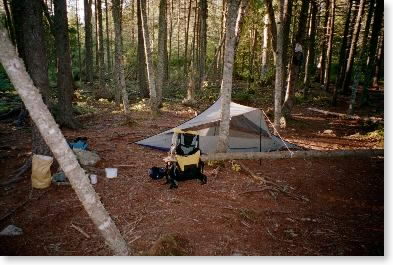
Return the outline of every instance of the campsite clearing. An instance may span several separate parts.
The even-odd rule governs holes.
[[[81,118],[86,128],[80,131],[63,130],[69,140],[79,136],[87,136],[90,149],[97,152],[103,160],[88,171],[98,174],[98,182],[94,187],[130,247],[136,255],[152,255],[156,254],[175,255],[384,255],[384,157],[364,158],[294,159],[251,161],[242,161],[255,175],[268,178],[291,193],[308,199],[301,200],[267,189],[252,178],[249,173],[231,169],[237,161],[206,165],[205,173],[208,177],[208,185],[201,185],[196,181],[182,182],[177,190],[169,190],[164,180],[152,181],[146,171],[153,166],[164,166],[165,153],[132,143],[171,128],[193,117],[195,110],[171,104],[171,110],[164,108],[163,114],[152,121],[144,110],[132,112],[135,123],[131,124],[108,103],[96,102],[105,111]],[[0,218],[15,210],[12,214],[0,221],[0,228],[13,224],[23,229],[24,235],[12,237],[2,237],[0,241],[0,254],[5,255],[108,255],[112,254],[95,228],[70,186],[52,186],[45,190],[32,190],[28,172],[24,181],[12,185],[0,187]],[[294,119],[282,135],[288,141],[305,147],[321,150],[383,148],[383,139],[369,136],[370,128],[365,127],[356,120],[345,120],[309,111],[299,105],[294,112]],[[0,181],[4,181],[30,152],[30,131],[26,129],[17,129],[10,123],[0,123],[1,142]],[[108,180],[104,176],[104,168],[120,164],[118,178]],[[332,130],[334,134],[322,132]]]

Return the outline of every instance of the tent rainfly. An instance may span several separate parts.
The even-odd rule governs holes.
[[[285,148],[285,144],[290,148],[296,148],[295,145],[283,141],[270,133],[267,126],[261,110],[231,102],[230,105],[230,118],[229,145],[229,152],[266,152],[279,150]],[[221,97],[214,104],[194,118],[176,127],[184,131],[197,131],[200,136],[200,148],[202,152],[206,154],[211,153],[215,153],[218,140],[219,125],[220,121]],[[172,138],[175,128],[173,128],[137,142],[137,144],[165,151],[169,151],[172,142]]]

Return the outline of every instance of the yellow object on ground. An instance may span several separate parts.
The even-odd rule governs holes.
[[[32,176],[31,174],[32,182],[32,186],[33,188],[42,189],[49,187],[51,183],[51,173],[50,168],[53,162],[53,158],[49,156],[39,155],[33,155],[32,162]]]
[[[186,156],[182,156],[176,155],[176,158],[179,165],[182,171],[184,171],[184,167],[187,165],[194,165],[192,164],[198,165],[200,159],[201,153],[200,155],[200,150],[195,153],[196,154]]]

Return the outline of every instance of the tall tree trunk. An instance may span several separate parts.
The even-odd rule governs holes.
[[[250,40],[252,40],[250,43],[250,47],[249,66],[249,72],[248,85],[248,89],[250,89],[251,83],[252,82],[254,81],[254,73],[253,75],[254,69],[254,58],[256,50],[257,42],[257,38],[258,32],[256,28],[252,28],[250,32]]]
[[[22,62],[17,56],[11,43],[7,38],[5,30],[0,29],[0,60],[12,82],[23,101],[39,131],[45,141],[49,146],[60,166],[69,180],[79,199],[98,230],[100,232],[111,249],[117,255],[129,255],[127,245],[113,221],[104,207],[85,174],[84,170],[80,166],[74,154],[70,148],[61,132],[43,101],[39,91],[34,85],[26,71]]]
[[[284,3],[285,3],[284,7],[283,16],[283,40],[283,53],[282,57],[283,65],[283,73],[282,71],[283,78],[282,76],[283,80],[282,94],[281,99],[285,99],[286,87],[286,81],[288,80],[290,67],[289,69],[288,64],[288,47],[291,47],[290,43],[289,45],[290,39],[290,28],[292,19],[293,0],[285,0]]]
[[[24,49],[23,32],[24,14],[23,1],[21,2],[16,0],[12,0],[10,6],[13,20],[13,24],[15,31],[15,36],[16,44],[19,56],[24,60],[25,60],[26,56],[25,47]],[[27,69],[27,64],[26,67]]]
[[[361,100],[361,105],[368,104],[369,96],[369,88],[372,86],[373,74],[376,64],[376,56],[378,45],[378,38],[380,34],[382,28],[383,22],[384,9],[384,5],[383,1],[377,1],[375,9],[374,21],[373,21],[371,38],[370,40],[369,47],[367,52],[367,56],[364,57],[369,59],[368,65],[362,64],[367,66],[362,68],[362,73],[366,72],[364,85]]]
[[[15,41],[14,24],[13,26],[11,15],[8,6],[8,2],[7,0],[3,0],[3,3],[6,14],[6,26],[8,30],[10,38],[13,44],[15,45]]]
[[[145,55],[147,73],[147,77],[150,95],[150,108],[153,115],[157,115],[159,107],[157,99],[157,93],[156,86],[155,75],[153,67],[151,50],[150,45],[150,40],[149,36],[148,23],[146,11],[146,1],[140,1],[141,18],[142,25],[143,39],[144,43]]]
[[[134,28],[135,23],[134,19],[135,15],[134,17],[135,12],[134,5],[136,2],[137,1],[132,1],[131,6],[131,26],[132,24],[131,29],[131,43],[132,47],[135,47],[135,26]]]
[[[198,72],[197,71],[197,62],[198,58],[197,53],[197,48],[195,48],[196,44],[197,37],[198,19],[198,15],[197,0],[196,1],[196,3],[194,17],[193,32],[193,36],[191,46],[192,55],[191,58],[191,63],[190,67],[189,74],[187,89],[187,98],[182,102],[185,103],[191,103],[191,105],[194,101],[196,87],[196,83],[195,82],[197,79]]]
[[[277,23],[277,35],[276,58],[276,72],[275,76],[274,111],[274,126],[278,129],[280,125],[281,113],[281,106],[282,108],[281,102],[283,86],[283,79],[284,67],[283,63],[284,41],[284,25],[283,21],[284,13],[284,6],[288,4],[288,0],[279,0],[279,17]]]
[[[177,20],[177,59],[179,62],[180,58],[180,12],[181,6],[180,8],[181,3],[180,0],[178,1]]]
[[[77,28],[77,33],[78,51],[78,63],[79,71],[78,78],[80,82],[81,80],[82,67],[81,50],[80,31],[79,26],[79,14],[78,3],[79,1],[77,0],[76,3],[76,8],[75,12]]]
[[[95,52],[95,73],[98,73],[99,71],[99,46],[98,31],[98,27],[97,4],[97,0],[94,0],[94,36],[95,40],[94,44]]]
[[[166,86],[167,80],[166,75],[168,67],[168,62],[167,39],[167,0],[160,0],[159,9],[159,22],[158,45],[158,50],[157,73],[157,82],[156,86],[157,92],[157,104],[161,106],[162,98],[162,91]]]
[[[326,61],[326,47],[328,40],[328,26],[330,10],[330,1],[332,0],[326,0],[325,3],[325,17],[323,27],[323,35],[321,49],[320,63],[319,76],[319,83],[324,84],[325,69]]]
[[[46,47],[46,43],[44,37],[43,18],[42,13],[43,13],[41,0],[22,0],[18,1],[14,0],[11,2],[12,14],[16,31],[16,37],[19,53],[22,57],[25,63],[27,69],[33,81],[35,86],[39,88],[45,103],[49,104],[49,90],[48,67],[48,63]],[[32,128],[32,154],[51,155],[50,150],[41,136],[36,126],[33,123]]]
[[[173,23],[174,11],[173,0],[170,0],[170,19],[169,36],[169,50],[168,59],[169,65],[172,59],[172,45],[173,27]],[[170,78],[170,74],[168,71],[168,79]],[[168,68],[169,70],[169,66],[168,64]],[[190,0],[191,3],[192,0]],[[185,66],[184,66],[185,68],[187,67]],[[189,24],[189,21],[188,22]],[[187,65],[187,62],[186,63]]]
[[[236,18],[239,11],[239,0],[228,0],[228,15],[226,23],[226,38],[225,43],[224,66],[222,79],[221,86],[221,110],[219,132],[219,137],[217,147],[217,152],[227,152],[229,145],[229,136],[230,114],[230,109],[232,86],[233,71],[234,57],[236,41]]]
[[[93,47],[92,33],[91,14],[92,16],[91,6],[92,0],[84,0],[84,4],[85,34],[85,68],[86,82],[91,83],[93,80],[93,76],[94,72],[93,67]]]
[[[243,26],[244,20],[244,18],[248,10],[249,4],[249,0],[240,0],[240,4],[237,16],[235,32],[236,36],[235,51],[236,51],[238,44],[240,41],[241,31]],[[235,55],[236,57],[236,54]]]
[[[105,0],[105,10],[106,16],[105,14],[106,32],[106,40],[107,58],[107,72],[110,73],[111,71],[111,60],[110,45],[109,28],[109,15],[108,8],[109,10],[108,2],[109,1]]]
[[[306,29],[307,18],[309,6],[309,1],[303,1],[300,13],[299,15],[297,31],[292,49],[293,54],[291,63],[290,64],[290,68],[287,87],[286,91],[285,100],[282,109],[282,114],[287,117],[290,116],[292,109],[294,105],[294,97],[296,88],[295,87],[302,64],[298,57],[300,57],[299,53],[303,54],[303,51],[296,52],[296,45],[303,47],[304,45],[304,37],[306,34],[307,27]]]
[[[367,15],[366,23],[364,28],[361,42],[361,46],[364,47],[368,47],[369,37],[370,28],[372,19],[374,14],[374,8],[375,0],[369,0],[368,10]]]
[[[225,41],[225,34],[226,16],[227,18],[226,10],[227,8],[226,1],[223,1],[222,5],[221,20],[220,38],[224,41]],[[221,77],[222,75],[223,66],[224,60],[224,55],[225,45],[221,45],[221,48],[219,52],[219,58],[217,61],[217,66],[218,72],[217,76]]]
[[[305,69],[304,84],[303,95],[306,99],[310,91],[311,73],[314,73],[315,67],[315,47],[316,27],[317,21],[316,19],[318,8],[314,0],[310,3],[312,4],[311,15],[310,27],[309,36],[309,47],[306,60]]]
[[[101,92],[106,90],[105,85],[104,75],[105,69],[104,48],[103,26],[102,9],[102,5],[101,0],[96,0],[97,7],[96,8],[97,12],[98,26],[98,43],[99,47],[98,51],[99,63],[99,80],[100,88]]]
[[[374,73],[373,76],[372,87],[377,88],[379,89],[379,85],[378,83],[381,73],[382,73],[383,61],[384,55],[383,57],[384,49],[384,38],[383,33],[380,37],[379,43],[377,56],[376,60]]]
[[[272,3],[272,0],[266,0],[265,2],[267,11],[269,16],[270,23],[270,27],[269,27],[272,38],[272,46],[274,53],[276,53],[277,45],[277,27],[275,19],[274,11]]]
[[[264,17],[264,26],[262,40],[262,47],[261,66],[261,79],[268,71],[267,57],[268,51],[268,44],[269,40],[268,35],[269,37],[268,31],[270,26],[269,23],[269,15],[267,12]]]
[[[137,54],[138,64],[139,65],[138,70],[138,82],[140,94],[140,96],[144,98],[148,98],[149,96],[149,92],[147,80],[146,66],[145,51],[145,47],[143,38],[142,19],[141,11],[140,6],[140,2],[143,0],[137,0],[137,15],[138,37],[138,50]]]
[[[324,77],[324,87],[326,91],[330,91],[329,87],[330,83],[330,72],[332,55],[334,30],[335,16],[335,0],[329,0],[331,1],[329,25],[328,32],[328,38],[326,56],[326,63]]]
[[[196,90],[200,90],[203,84],[202,85],[202,80],[204,76],[206,68],[206,63],[207,41],[207,27],[208,7],[207,0],[199,0],[199,53],[198,60],[199,58],[198,67],[198,74],[196,84]]]
[[[54,0],[54,13],[55,41],[57,60],[57,83],[58,95],[59,117],[59,124],[74,129],[78,127],[76,122],[73,117],[72,96],[73,98],[73,85],[71,61],[69,40],[67,10],[66,0]]]
[[[128,114],[129,105],[128,96],[126,89],[126,86],[124,72],[123,59],[121,29],[121,9],[120,0],[113,0],[112,3],[113,4],[112,9],[112,14],[114,23],[115,33],[115,64],[114,75],[116,82],[115,82],[117,89],[117,94],[121,94],[123,104],[124,114]]]
[[[353,0],[351,0],[347,2],[349,2],[348,11],[346,17],[344,30],[343,37],[340,50],[339,58],[339,62],[338,66],[339,68],[336,79],[336,83],[333,92],[332,105],[336,105],[337,101],[337,96],[338,88],[341,87],[345,69],[345,64],[347,56],[348,36],[350,33],[349,29],[351,20],[352,6]]]
[[[361,27],[361,21],[363,13],[364,12],[365,0],[360,0],[358,13],[357,13],[355,25],[354,29],[351,43],[348,57],[344,74],[344,76],[341,89],[344,93],[344,94],[348,92],[348,87],[350,83],[354,58],[355,56],[358,39]]]
[[[185,36],[185,44],[184,61],[184,74],[187,74],[188,72],[188,49],[189,31],[190,21],[192,6],[192,0],[189,0],[189,4],[188,11],[186,27]],[[171,21],[171,25],[172,27],[172,23]]]

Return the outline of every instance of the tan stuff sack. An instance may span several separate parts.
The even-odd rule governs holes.
[[[53,158],[49,156],[39,155],[33,155],[32,162],[32,176],[31,174],[32,182],[32,186],[33,188],[42,189],[49,187],[51,183],[51,173],[50,168],[53,162]]]

